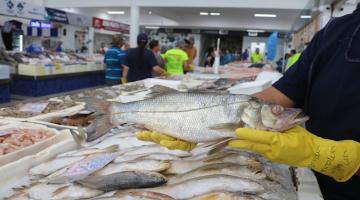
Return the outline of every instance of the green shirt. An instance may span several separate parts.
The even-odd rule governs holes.
[[[296,53],[296,54],[289,58],[289,59],[286,69],[288,69],[292,66],[297,62],[301,55],[301,53]]]
[[[189,59],[188,56],[185,51],[177,48],[176,49],[172,49],[167,51],[164,55],[164,59],[166,60],[166,71],[171,75],[180,75],[184,74],[184,70],[183,67],[185,62]]]
[[[263,54],[259,53],[258,55],[256,52],[251,55],[252,61],[254,63],[258,63],[262,62],[264,58]]]

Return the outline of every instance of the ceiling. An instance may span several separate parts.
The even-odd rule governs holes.
[[[301,13],[304,9],[312,8],[316,0],[224,0],[220,1],[216,0],[183,0],[179,1],[163,0],[126,0],[116,1],[102,0],[103,5],[114,4],[114,6],[99,6],[99,1],[87,0],[85,6],[83,0],[74,0],[71,8],[62,7],[64,6],[60,3],[68,0],[61,1],[49,0],[45,0],[50,6],[65,9],[66,11],[95,16],[107,19],[110,19],[126,23],[130,23],[130,9],[128,3],[137,2],[140,8],[140,26],[158,26],[168,28],[176,28],[220,29],[233,30],[259,29],[267,31],[276,31],[285,32],[290,31],[294,23],[299,20]],[[277,14],[277,18],[257,18],[253,16],[256,13]],[[199,12],[220,12],[221,16],[201,16]],[[108,15],[106,11],[120,11],[125,11],[125,15]],[[148,11],[152,12],[151,16]]]

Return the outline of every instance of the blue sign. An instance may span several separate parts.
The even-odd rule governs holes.
[[[268,39],[267,44],[267,60],[272,61],[275,59],[277,51],[278,32],[273,32],[275,33],[272,33]]]
[[[47,22],[43,22],[35,20],[32,20],[29,25],[30,27],[35,28],[45,28],[50,29],[52,26],[52,24]]]

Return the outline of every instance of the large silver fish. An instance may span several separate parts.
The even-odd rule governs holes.
[[[277,105],[268,104],[248,95],[235,95],[215,93],[197,92],[179,92],[163,87],[157,86],[152,89],[152,96],[147,99],[139,101],[127,103],[120,103],[95,100],[87,101],[87,110],[96,112],[97,118],[95,121],[96,133],[99,137],[107,132],[116,125],[126,123],[132,123],[150,130],[157,131],[176,138],[191,142],[207,142],[218,141],[225,138],[235,137],[234,130],[238,127],[248,127],[265,130],[283,131],[307,120],[309,118],[302,114],[301,109],[287,108]]]

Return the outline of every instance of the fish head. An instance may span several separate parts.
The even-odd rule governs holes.
[[[289,129],[308,120],[309,118],[303,113],[301,109],[295,108],[286,108],[279,105],[267,104],[263,104],[260,111],[262,124],[266,127],[266,129],[274,131],[284,131]]]

